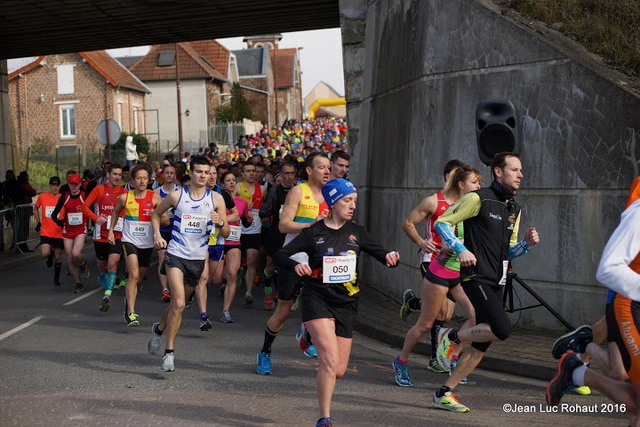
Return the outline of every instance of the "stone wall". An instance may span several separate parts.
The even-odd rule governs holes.
[[[635,143],[640,126],[640,100],[579,54],[577,47],[558,46],[544,36],[503,16],[489,4],[474,0],[451,2],[443,0],[340,0],[340,5],[352,160],[351,177],[361,190],[357,220],[370,229],[386,246],[400,251],[403,263],[398,269],[388,270],[373,261],[365,261],[361,273],[364,280],[399,300],[403,288],[421,289],[415,247],[401,230],[401,221],[421,199],[442,187],[442,165],[451,158],[458,158],[477,167],[484,175],[486,187],[490,181],[490,171],[478,159],[474,122],[476,105],[485,99],[507,98],[517,106],[522,126],[523,186],[518,196],[524,214],[521,229],[536,226],[542,242],[527,255],[513,263],[518,274],[574,325],[596,320],[603,312],[605,289],[593,278],[603,247],[619,219],[632,179],[639,174],[640,146]],[[543,308],[524,311],[520,322],[549,327],[561,326]],[[514,286],[523,304],[530,305],[531,299],[519,285]]]

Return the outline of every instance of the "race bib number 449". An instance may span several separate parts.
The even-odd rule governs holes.
[[[343,283],[352,281],[355,279],[356,267],[356,255],[336,256],[323,256],[323,283]]]

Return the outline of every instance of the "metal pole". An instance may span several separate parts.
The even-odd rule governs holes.
[[[179,159],[182,159],[184,153],[183,144],[182,122],[181,101],[181,96],[180,91],[181,87],[180,82],[179,59],[178,43],[175,43],[175,51],[176,73],[176,79],[177,99],[178,121]]]

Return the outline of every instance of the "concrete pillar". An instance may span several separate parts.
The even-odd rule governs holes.
[[[14,164],[14,158],[15,145],[13,141],[11,129],[12,129],[8,89],[8,71],[7,60],[0,60],[0,180],[4,181],[5,173],[7,169],[13,169],[17,171],[18,168]]]

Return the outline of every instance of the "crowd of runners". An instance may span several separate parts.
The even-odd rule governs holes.
[[[202,332],[213,327],[207,309],[208,284],[218,285],[224,298],[218,320],[233,324],[232,302],[239,291],[244,305],[261,304],[273,313],[266,323],[262,348],[257,347],[256,372],[261,375],[272,374],[272,347],[292,309],[301,306],[302,324],[295,337],[305,355],[318,359],[317,388],[320,416],[316,425],[332,425],[330,407],[336,380],[345,374],[351,349],[359,289],[357,270],[361,252],[366,252],[388,267],[397,266],[399,253],[383,248],[368,232],[352,221],[358,198],[357,188],[348,180],[350,159],[344,139],[344,122],[322,119],[311,122],[295,122],[240,139],[234,148],[222,153],[208,149],[179,160],[168,156],[159,166],[140,162],[130,167],[108,162],[96,168],[95,187],[87,190],[84,177],[70,170],[63,189],[59,177],[51,177],[49,191],[38,196],[34,213],[41,233],[41,250],[48,267],[53,267],[53,285],[60,287],[63,249],[75,284],[72,292],[81,293],[92,269],[97,271],[97,282],[105,289],[99,309],[106,313],[112,306],[112,292],[116,287],[125,286],[124,324],[137,327],[142,321],[136,310],[136,298],[155,252],[158,258],[159,284],[147,284],[167,306],[152,327],[148,353],[159,354],[165,340],[161,369],[169,373],[175,369],[175,344],[184,308],[197,304]],[[452,393],[478,365],[491,343],[508,339],[512,327],[503,307],[503,292],[511,260],[523,255],[540,241],[536,228],[528,228],[518,240],[521,210],[515,198],[523,177],[521,160],[517,153],[500,153],[491,164],[491,184],[481,189],[483,178],[478,170],[456,159],[443,167],[444,189],[424,198],[407,216],[401,228],[420,249],[421,299],[410,289],[404,293],[400,316],[405,320],[413,312],[421,312],[414,326],[408,330],[401,353],[392,362],[398,386],[412,386],[407,364],[414,346],[429,331],[433,350],[427,369],[449,374],[431,398],[435,407],[455,412],[469,412]],[[616,333],[616,318],[634,322],[635,305],[622,298],[638,292],[630,284],[639,278],[623,270],[625,285],[616,287],[615,269],[637,255],[640,230],[623,217],[624,233],[626,251],[612,268],[605,259],[619,258],[618,248],[606,249],[597,278],[618,293],[608,301],[607,316],[598,327],[599,337],[587,326],[560,338],[553,350],[559,361],[558,374],[547,389],[547,404],[556,405],[563,394],[577,387],[615,388],[635,414],[635,389],[622,386],[627,370],[635,387],[640,370],[635,353],[623,350],[624,343]],[[610,365],[609,378],[586,370],[587,354]],[[445,328],[457,302],[468,317],[460,329]],[[97,267],[87,265],[82,253],[91,227]],[[609,355],[596,345],[608,336],[611,343]],[[254,285],[264,288],[264,301],[255,301]],[[630,199],[629,217],[637,212],[638,202]],[[427,235],[420,235],[416,226],[425,222]],[[572,356],[572,351],[584,354],[582,359]]]

